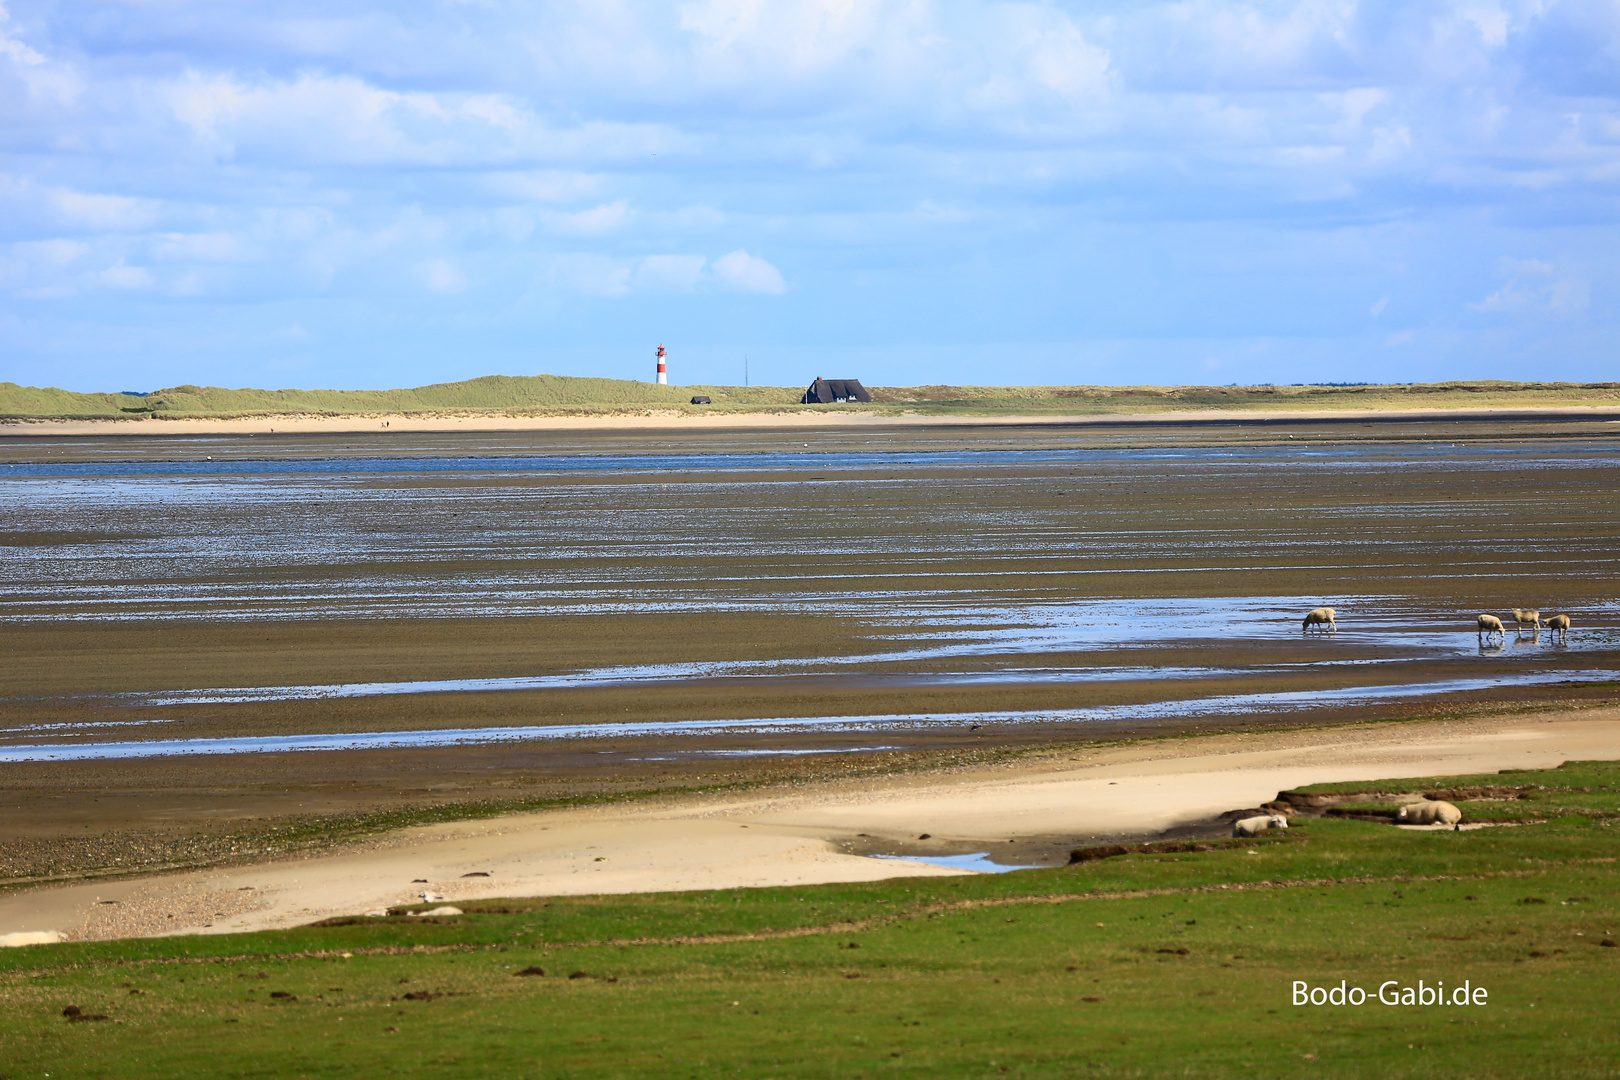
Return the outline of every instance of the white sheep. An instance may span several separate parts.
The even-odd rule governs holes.
[[[1453,804],[1443,801],[1422,801],[1401,807],[1397,813],[1397,821],[1403,824],[1427,825],[1436,823],[1456,826],[1462,819],[1461,811]]]
[[[1319,607],[1307,613],[1302,623],[1302,629],[1307,631],[1313,626],[1318,626],[1336,632],[1335,609],[1330,607]]]
[[[44,944],[53,944],[65,941],[66,937],[62,933],[54,931],[16,932],[0,935],[0,947],[15,947]]]
[[[1288,828],[1286,816],[1278,815],[1265,815],[1245,818],[1234,821],[1232,837],[1252,837],[1271,829],[1284,829]]]
[[[1513,613],[1516,627],[1522,631],[1523,627],[1528,624],[1539,630],[1543,624],[1538,609],[1514,609]]]
[[[1546,620],[1545,625],[1552,633],[1555,639],[1562,635],[1563,640],[1567,641],[1567,635],[1571,622],[1569,616],[1562,614],[1552,616]]]
[[[1502,620],[1493,615],[1481,613],[1477,617],[1477,626],[1478,634],[1482,639],[1494,636],[1504,636],[1504,628]]]

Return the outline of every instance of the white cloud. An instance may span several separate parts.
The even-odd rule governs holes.
[[[51,201],[59,219],[69,224],[92,230],[125,230],[142,228],[152,223],[156,215],[147,200],[115,195],[58,190],[51,193]]]
[[[17,63],[32,67],[46,63],[46,58],[14,35],[3,28],[10,20],[9,11],[4,3],[0,3],[0,55],[7,56]]]
[[[294,80],[251,85],[226,75],[208,77],[192,71],[186,79],[171,86],[167,94],[174,115],[206,142],[228,156],[244,148],[334,161],[436,160],[443,154],[443,127],[456,111],[433,94],[389,92],[352,76],[303,75]],[[471,125],[484,126],[480,110],[465,111],[461,119]]]
[[[171,113],[192,131],[198,141],[222,157],[262,156],[287,161],[345,164],[434,165],[509,169],[514,160],[547,157],[577,161],[611,161],[668,149],[675,140],[671,133],[650,125],[592,121],[555,128],[513,95],[454,91],[396,91],[352,75],[303,74],[294,79],[248,83],[230,74],[206,75],[195,70],[165,85],[163,93]],[[516,177],[506,170],[508,185]]]
[[[636,214],[626,201],[621,199],[611,203],[572,213],[549,212],[542,215],[544,221],[554,230],[573,235],[598,236],[622,230],[634,220]]]
[[[703,280],[707,259],[700,255],[649,255],[641,260],[630,281],[630,285],[635,291],[650,292],[689,292],[695,290]]]
[[[1063,11],[1037,4],[1000,4],[987,9],[977,33],[962,43],[978,49],[971,66],[977,69],[963,97],[972,107],[999,112],[1016,111],[1022,124],[1072,120],[1075,107],[1100,106],[1109,93],[1109,51],[1092,44]],[[1055,117],[1048,111],[1056,107],[1059,111]]]
[[[692,50],[698,66],[720,80],[755,79],[766,71],[773,72],[779,84],[822,79],[832,74],[911,52],[932,30],[929,5],[917,3],[851,0],[697,0],[678,6],[680,28],[692,35]]]
[[[425,286],[431,292],[442,294],[453,294],[462,292],[468,287],[465,275],[457,264],[450,259],[436,258],[423,261],[420,268]]]
[[[712,260],[701,254],[653,254],[631,259],[576,254],[557,256],[552,261],[547,281],[554,287],[591,295],[614,297],[643,294],[712,292],[716,290],[780,295],[787,287],[779,271],[767,261],[739,249]]]
[[[79,241],[63,239],[52,239],[42,241],[24,242],[13,245],[12,251],[18,256],[29,261],[37,261],[56,266],[64,266],[83,257],[92,250],[89,245]]]
[[[1498,5],[1492,5],[1464,6],[1459,9],[1459,14],[1476,29],[1483,44],[1490,48],[1496,49],[1506,45],[1509,26],[1509,16]]]
[[[1371,306],[1370,311],[1371,316],[1375,318],[1381,315],[1388,305],[1391,298],[1387,295],[1380,298]]]
[[[727,221],[727,215],[709,206],[698,205],[683,207],[657,216],[658,225],[683,232],[711,232],[724,226]]]
[[[1558,274],[1556,265],[1542,260],[1504,257],[1497,262],[1498,275],[1506,279],[1502,286],[1479,302],[1468,306],[1481,311],[1501,311],[1517,308],[1563,314],[1579,313],[1587,306],[1590,289],[1587,283],[1572,276]]]
[[[786,292],[786,284],[780,272],[769,261],[749,255],[746,251],[738,250],[722,256],[715,261],[713,268],[716,279],[724,285],[737,291],[757,293],[780,294]]]
[[[165,234],[154,238],[153,253],[159,258],[172,261],[216,263],[238,261],[246,256],[248,247],[241,236],[226,232],[209,232],[205,233],[175,233]]]
[[[572,202],[597,196],[608,182],[603,175],[555,170],[540,170],[516,172],[498,170],[484,174],[481,185],[487,190],[502,197],[545,203]]]
[[[78,295],[78,290],[69,285],[61,284],[44,286],[18,291],[16,295],[21,299],[34,300],[50,300],[71,298]]]
[[[551,289],[593,296],[618,297],[626,295],[630,290],[631,267],[622,260],[594,254],[582,253],[558,255],[550,260],[545,282]]]
[[[144,267],[130,266],[120,262],[101,271],[96,277],[104,284],[113,288],[126,290],[143,289],[151,286],[153,282],[152,276]]]

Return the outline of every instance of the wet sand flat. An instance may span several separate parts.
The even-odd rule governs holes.
[[[1585,417],[1098,424],[863,426],[832,431],[616,429],[112,438],[31,433],[0,438],[0,801],[0,857],[11,880],[180,861],[199,830],[472,801],[553,798],[912,769],[974,755],[1149,734],[1337,723],[1612,701],[1620,678],[1620,474],[1615,425]],[[1526,632],[1482,646],[1472,616],[1517,606],[1572,613],[1568,641]],[[1339,609],[1338,634],[1303,634],[1299,616],[1324,602]]]

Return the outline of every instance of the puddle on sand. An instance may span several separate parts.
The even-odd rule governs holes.
[[[1431,695],[1518,686],[1617,680],[1620,672],[1609,670],[1585,670],[1445,681],[1423,684],[1210,696],[1199,699],[1073,709],[994,712],[930,713],[473,728],[138,741],[66,744],[0,745],[0,762],[118,759],[167,756],[409,748],[578,739],[699,736],[721,732],[737,735],[776,735],[800,732],[893,732],[952,729],[993,724],[1071,724],[1297,712]]]
[[[919,862],[956,869],[985,873],[1001,873],[1019,870],[1042,868],[1037,865],[1012,865],[999,863],[992,860],[987,852],[968,854],[935,856],[913,855],[873,855],[868,857],[879,859]]]
[[[640,684],[712,682],[790,678],[819,678],[835,670],[844,685],[913,687],[964,685],[983,683],[1054,683],[1200,679],[1257,674],[1278,674],[1295,670],[1302,665],[1257,666],[1253,668],[1155,667],[1015,668],[958,672],[915,673],[861,672],[857,668],[872,658],[823,658],[807,661],[715,663],[604,669],[568,675],[268,687],[201,689],[82,697],[77,699],[125,707],[152,707],[254,703],[456,692],[491,692]],[[1387,664],[1398,660],[1321,661],[1323,666]],[[84,727],[119,726],[160,721],[87,722]],[[56,724],[33,726],[16,730],[69,727],[75,725]],[[746,670],[761,667],[783,668],[775,673]]]

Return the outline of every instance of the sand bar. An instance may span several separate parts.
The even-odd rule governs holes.
[[[27,419],[0,423],[0,437],[91,436],[125,435],[135,437],[252,434],[332,434],[374,432],[579,431],[669,429],[837,429],[890,427],[915,428],[975,426],[1164,425],[1245,422],[1389,421],[1547,419],[1620,422],[1620,408],[1609,406],[1557,405],[1496,408],[1273,409],[1218,409],[1128,413],[996,415],[932,415],[818,408],[749,412],[699,412],[654,408],[590,415],[530,415],[491,411],[347,414],[343,415],[292,414],[250,416],[112,420]]]
[[[1345,726],[1340,728],[1152,740],[1051,754],[992,769],[915,774],[615,807],[556,811],[411,829],[337,853],[232,868],[18,892],[0,898],[0,933],[55,929],[80,939],[190,932],[217,933],[283,927],[415,901],[426,891],[449,902],[499,896],[572,895],[840,882],[958,872],[920,861],[882,860],[844,853],[841,845],[864,832],[864,849],[918,852],[917,835],[928,831],[938,844],[989,850],[1021,837],[1065,838],[1074,843],[1125,835],[1150,836],[1166,828],[1273,798],[1278,791],[1310,783],[1552,767],[1564,761],[1620,758],[1620,708],[1487,719]]]

